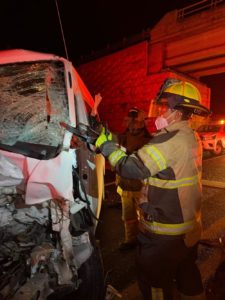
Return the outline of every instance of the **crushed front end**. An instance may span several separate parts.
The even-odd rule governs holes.
[[[63,59],[58,59],[52,55],[42,55],[37,53],[20,51],[9,53],[0,65],[0,108],[2,113],[0,117],[0,268],[0,299],[65,299],[66,296],[75,299],[102,299],[104,291],[103,276],[103,271],[100,254],[94,238],[96,224],[101,204],[102,191],[99,187],[104,166],[101,158],[89,151],[85,142],[79,141],[74,148],[71,144],[72,135],[60,126],[61,121],[75,126],[80,122],[88,124],[88,110],[91,106],[91,100],[83,99],[89,94],[81,84],[81,80],[70,63]],[[93,274],[88,274],[85,270],[92,266]],[[93,290],[88,290],[92,281]],[[15,57],[19,58],[18,62]]]

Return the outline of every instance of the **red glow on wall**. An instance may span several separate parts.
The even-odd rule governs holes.
[[[122,132],[125,128],[125,124],[124,120],[129,109],[135,106],[146,111],[147,116],[153,116],[152,102],[156,96],[159,89],[166,78],[184,78],[180,75],[168,70],[162,71],[162,65],[160,70],[160,63],[162,64],[162,54],[156,46],[149,52],[147,40],[145,41],[107,56],[101,58],[86,64],[80,66],[78,70],[82,78],[86,83],[89,89],[93,95],[100,92],[103,98],[99,110],[101,120],[108,123],[109,129],[114,132]],[[198,86],[201,90],[202,98],[208,100],[208,89],[202,87],[200,83]],[[156,72],[156,60],[157,62],[157,73],[150,73],[150,63]]]

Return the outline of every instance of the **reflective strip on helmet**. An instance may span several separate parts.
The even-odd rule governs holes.
[[[161,171],[167,168],[166,164],[166,160],[165,159],[159,150],[154,146],[147,146],[145,147],[144,147],[146,151],[151,157],[155,162],[157,165],[159,169],[159,171]]]
[[[109,161],[112,166],[115,167],[117,163],[122,157],[127,156],[125,152],[123,150],[119,149],[115,151],[110,154],[108,158]]]
[[[151,290],[152,300],[164,300],[163,289],[161,288],[157,288],[151,287]]]
[[[166,189],[176,189],[180,187],[189,186],[190,186],[194,185],[198,183],[199,179],[198,175],[195,175],[195,176],[183,178],[176,180],[164,180],[152,177],[149,177],[148,180],[144,181],[144,184],[158,187]]]
[[[194,219],[183,223],[175,224],[168,224],[160,223],[153,221],[154,222],[146,221],[142,216],[140,221],[146,230],[153,233],[157,234],[168,235],[181,235],[191,231],[193,228],[196,222]]]

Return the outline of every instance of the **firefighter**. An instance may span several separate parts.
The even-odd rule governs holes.
[[[119,175],[123,177],[144,180],[148,200],[139,198],[139,228],[137,254],[137,260],[138,282],[144,299],[172,299],[172,292],[174,283],[180,294],[180,299],[204,300],[204,293],[200,273],[196,265],[197,251],[197,244],[201,234],[201,182],[202,152],[201,143],[197,134],[190,128],[189,121],[192,114],[204,116],[209,114],[209,110],[200,104],[201,98],[198,89],[191,83],[184,81],[174,81],[168,79],[161,89],[156,101],[161,109],[161,115],[155,121],[158,130],[149,143],[145,145],[134,154],[128,155],[111,141],[111,134],[104,135],[104,129],[96,142],[96,146],[109,161]]]
[[[117,175],[116,178],[117,191],[121,198],[122,210],[122,219],[124,223],[124,227],[125,237],[124,241],[120,244],[119,249],[121,251],[132,249],[136,246],[137,238],[138,226],[138,222],[136,208],[136,202],[140,196],[140,192],[142,187],[142,181],[138,179],[127,179]],[[126,129],[123,133],[118,135],[118,144],[125,150],[128,155],[136,151],[140,148],[150,140],[151,136],[145,126],[146,113],[142,110],[136,107],[132,107],[128,112],[126,120],[127,125]]]

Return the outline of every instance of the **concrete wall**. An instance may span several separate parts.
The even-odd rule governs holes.
[[[205,85],[200,83],[198,79],[203,76],[221,73],[225,72],[225,4],[182,19],[177,19],[178,11],[173,11],[165,15],[155,27],[150,31],[151,41],[144,41],[137,44],[82,65],[78,69],[81,76],[87,85],[92,94],[100,92],[103,96],[103,100],[100,108],[100,114],[103,121],[107,121],[111,130],[120,131],[124,129],[123,124],[123,120],[126,115],[128,110],[133,106],[137,106],[149,112],[151,103],[164,80],[168,77],[177,78],[183,78],[192,82],[200,89],[202,98],[202,104],[210,107],[210,89]]]
[[[165,69],[155,73],[149,73],[149,62],[148,60],[149,48],[148,42],[143,42],[138,44],[88,63],[80,66],[78,69],[80,75],[93,95],[100,92],[103,98],[99,111],[102,121],[108,123],[110,129],[116,132],[120,132],[124,130],[125,126],[124,121],[128,111],[131,107],[136,106],[144,110],[149,114],[151,102],[155,97],[161,85],[167,77],[176,78],[187,78],[182,74],[176,73],[168,69]],[[196,84],[201,91],[204,104],[209,105],[209,89],[204,85],[197,82],[192,78],[188,78],[188,80]],[[158,49],[152,49],[156,52],[151,54],[155,56],[156,58],[158,54]],[[150,64],[155,65],[155,59]]]
[[[83,65],[78,68],[79,73],[85,82],[92,94],[100,92],[103,98],[99,111],[103,121],[108,121],[110,126],[116,131],[121,131],[123,120],[129,108],[138,104],[139,108],[149,108],[150,101],[154,94],[154,86],[150,84],[147,74],[147,49],[148,45],[146,41],[118,52],[104,57]],[[115,117],[117,121],[114,123]]]
[[[198,78],[209,75],[221,73],[225,72],[225,6],[224,4],[217,7],[191,15],[183,19],[178,19],[178,11],[173,11],[165,15],[151,31],[151,47],[155,49],[162,48],[160,61],[162,61],[162,67],[169,67],[188,74],[194,77]],[[154,57],[150,56],[149,58],[151,61]]]

